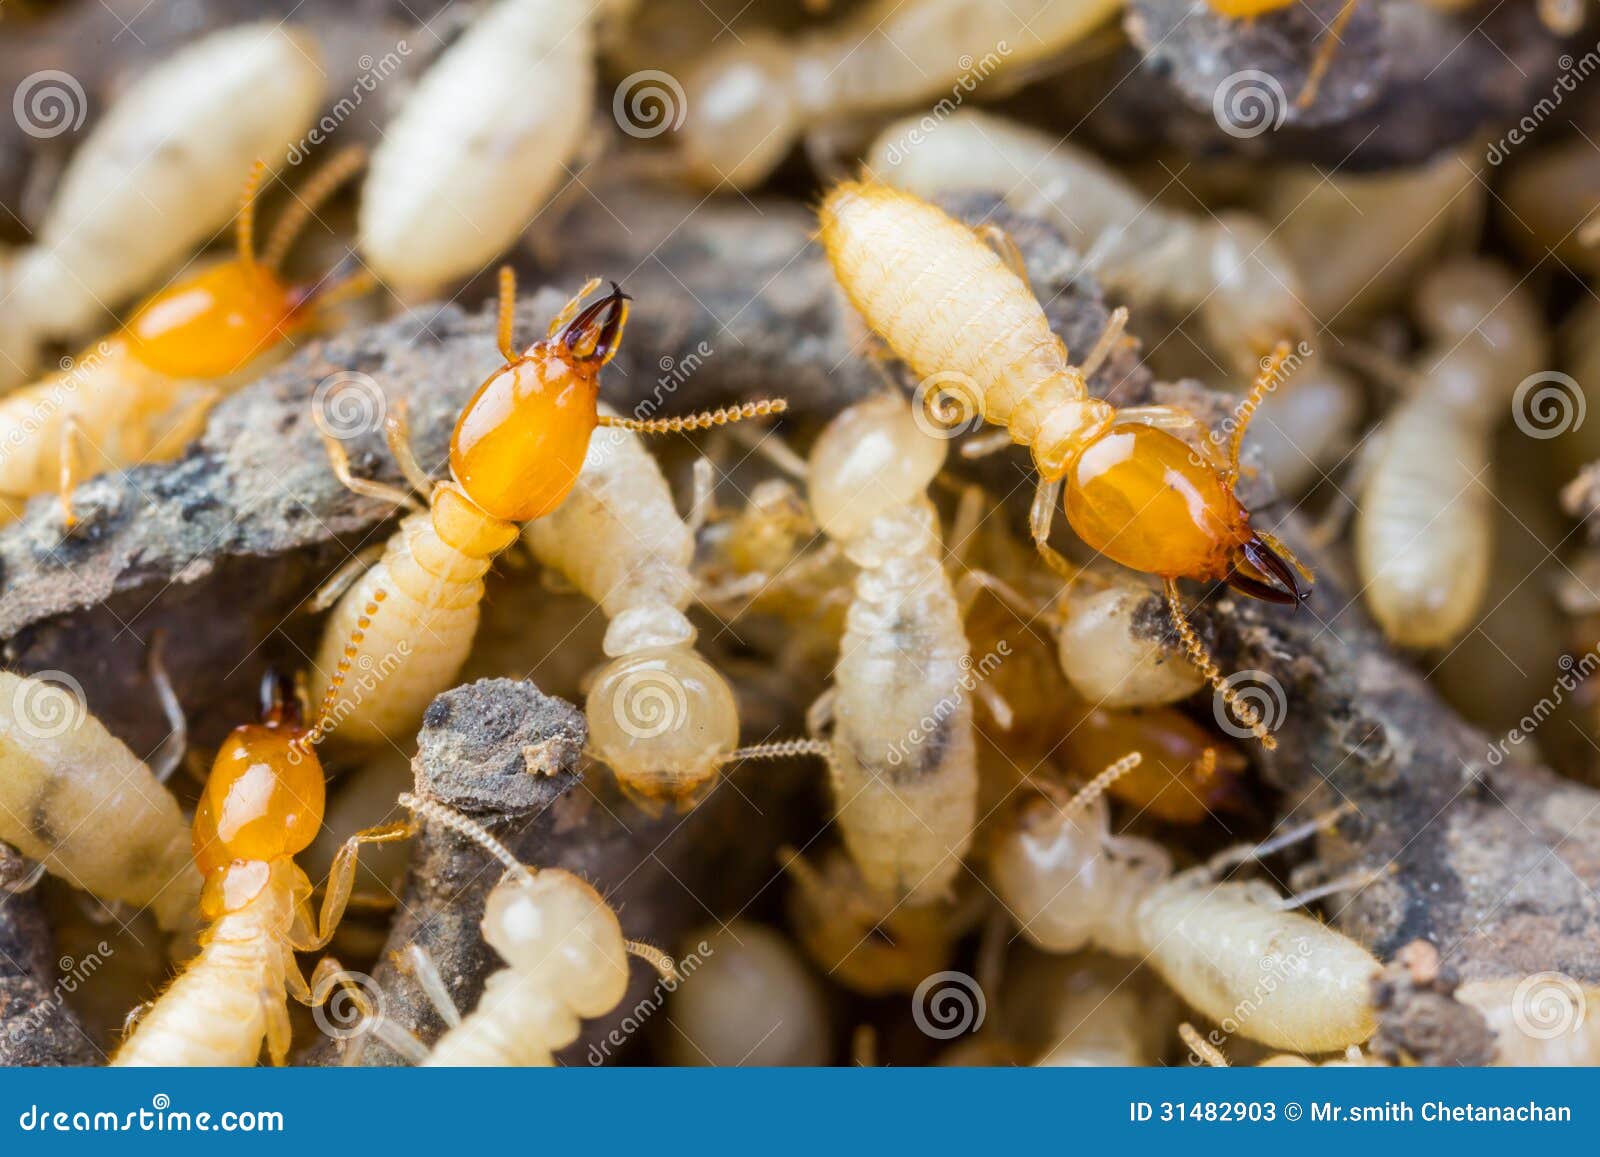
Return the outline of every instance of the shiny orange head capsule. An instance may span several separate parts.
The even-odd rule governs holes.
[[[1122,711],[1090,709],[1062,740],[1062,747],[1073,769],[1090,776],[1132,751],[1143,756],[1138,766],[1117,778],[1108,789],[1111,795],[1169,823],[1196,824],[1217,811],[1241,812],[1247,807],[1242,778],[1248,763],[1239,751],[1215,738],[1181,712],[1166,706]]]
[[[264,168],[258,161],[246,185],[236,223],[237,253],[233,258],[186,277],[142,302],[121,331],[134,357],[153,370],[175,378],[214,379],[232,375],[282,341],[308,329],[317,319],[318,309],[367,285],[366,276],[326,279],[312,286],[290,284],[279,275],[277,267],[316,208],[365,162],[364,151],[353,149],[339,153],[313,177],[274,229],[265,251],[258,260],[254,246],[255,198]]]
[[[534,520],[558,507],[576,482],[598,421],[599,372],[616,355],[628,314],[629,297],[613,282],[610,294],[571,315],[584,294],[580,294],[557,319],[549,336],[517,355],[511,344],[509,297],[502,294],[501,349],[508,362],[481,385],[461,413],[451,438],[450,465],[455,480],[476,506],[495,518],[518,523]]]

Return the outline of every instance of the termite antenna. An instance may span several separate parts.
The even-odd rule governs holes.
[[[1164,583],[1164,593],[1175,628],[1189,660],[1200,672],[1223,702],[1251,732],[1267,751],[1276,750],[1277,743],[1253,705],[1243,700],[1225,680],[1207,648],[1194,631],[1183,609],[1175,580],[1167,579]]]
[[[817,739],[790,739],[735,749],[720,760],[719,766],[747,760],[771,760],[801,756],[815,756],[825,760],[831,771],[834,767],[835,758],[831,745],[825,741]]]
[[[683,979],[671,955],[652,945],[638,940],[624,940],[624,947],[629,954],[645,961],[655,970],[663,981],[678,983]]]
[[[1220,1068],[1230,1067],[1225,1054],[1216,1046],[1206,1039],[1188,1022],[1181,1022],[1178,1028],[1178,1034],[1195,1058],[1209,1067]]]
[[[1228,448],[1228,469],[1226,480],[1230,486],[1238,479],[1241,470],[1240,459],[1244,440],[1252,418],[1268,393],[1279,385],[1278,376],[1291,351],[1289,343],[1280,341],[1269,356],[1263,361],[1247,395],[1236,407],[1232,416],[1233,427]]]
[[[1314,102],[1323,78],[1331,64],[1335,54],[1342,43],[1341,35],[1361,0],[1346,0],[1333,21],[1324,32],[1322,42],[1302,88],[1295,100],[1296,107],[1303,110],[1309,108]]]
[[[397,801],[418,816],[433,820],[474,842],[505,866],[508,872],[524,883],[533,881],[534,870],[521,863],[509,850],[480,824],[437,800],[411,793],[402,793]]]
[[[508,365],[517,362],[517,353],[514,342],[514,328],[516,297],[516,282],[514,270],[508,264],[500,268],[498,278],[497,342],[500,352]]]
[[[663,434],[689,432],[723,426],[732,423],[785,413],[788,404],[785,399],[769,399],[677,417],[654,419],[637,419],[603,414],[599,418],[599,426],[624,429],[643,434]]]
[[[1303,822],[1293,825],[1257,844],[1228,848],[1214,855],[1207,863],[1208,870],[1217,873],[1249,862],[1263,859],[1321,833],[1333,831],[1341,820],[1359,811],[1354,803],[1346,801]]]
[[[1392,863],[1376,869],[1360,869],[1338,876],[1319,885],[1280,899],[1275,906],[1281,910],[1288,911],[1304,907],[1329,896],[1348,891],[1359,891],[1382,879],[1393,871]]]
[[[340,150],[317,170],[304,184],[274,226],[260,257],[261,264],[269,270],[277,270],[307,223],[338,189],[365,166],[367,159],[365,147],[352,145]]]
[[[460,1011],[431,955],[424,946],[414,942],[406,948],[403,962],[443,1021],[452,1029],[463,1023]]]
[[[1056,805],[1062,819],[1070,819],[1083,811],[1104,795],[1115,781],[1141,765],[1143,756],[1138,752],[1130,752],[1108,766],[1081,788],[1063,800],[1061,788],[1046,779],[1036,785]]]
[[[387,597],[387,592],[380,588],[373,591],[370,601],[364,606],[356,624],[346,642],[318,709],[316,720],[306,734],[295,741],[294,747],[308,751],[321,742],[338,722],[337,700],[348,676],[352,664],[359,653],[365,634]]]
[[[266,167],[264,160],[257,159],[253,164],[245,182],[235,223],[235,237],[238,260],[248,270],[255,270],[256,264],[254,237],[254,228],[259,190]]]

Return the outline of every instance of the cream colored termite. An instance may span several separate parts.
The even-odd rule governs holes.
[[[612,768],[627,793],[649,806],[665,800],[687,805],[705,794],[733,755],[740,735],[737,705],[727,681],[694,647],[697,631],[685,613],[694,599],[694,530],[677,512],[666,478],[635,432],[615,427],[593,437],[576,483],[561,507],[524,528],[524,539],[541,563],[554,568],[599,605],[610,621],[603,647],[610,661],[596,674],[585,702],[591,749]]]
[[[828,1063],[833,1047],[828,1003],[816,978],[788,939],[768,927],[742,919],[702,928],[686,936],[676,964],[683,979],[669,997],[666,1010],[671,1024],[664,1044],[669,1063],[682,1066],[816,1066]]]
[[[978,786],[967,642],[928,486],[944,465],[947,442],[922,430],[904,398],[887,393],[844,410],[829,423],[812,448],[806,468],[810,505],[820,528],[859,569],[830,692],[814,714],[815,724],[832,715],[829,757],[836,819],[846,846],[870,887],[889,899],[923,904],[947,896],[975,827]]]
[[[678,979],[672,960],[657,949],[625,939],[615,911],[591,885],[566,870],[528,868],[476,823],[432,800],[406,794],[400,801],[419,816],[447,825],[478,843],[505,867],[505,873],[488,895],[481,924],[484,940],[507,964],[489,975],[476,1009],[463,1018],[452,1009],[442,1011],[451,1025],[421,1062],[428,1066],[552,1066],[555,1053],[577,1039],[580,1019],[599,1017],[617,1006],[627,990],[629,955],[645,958],[670,983]]]
[[[1080,252],[1099,283],[1131,304],[1151,303],[1198,315],[1210,340],[1235,370],[1254,376],[1259,360],[1281,340],[1305,337],[1311,324],[1302,302],[1298,274],[1263,222],[1246,214],[1194,215],[1172,210],[1152,200],[1092,154],[1046,134],[976,111],[962,110],[941,121],[935,131],[923,131],[916,117],[893,123],[880,134],[866,156],[866,168],[883,182],[929,197],[943,191],[990,190],[1002,193],[1013,208],[1055,223]]]
[[[1244,444],[1258,454],[1258,460],[1281,494],[1293,497],[1304,492],[1344,461],[1356,443],[1363,407],[1363,394],[1356,379],[1324,358],[1317,358],[1297,371],[1292,385],[1264,398]]]
[[[1324,327],[1368,315],[1400,300],[1424,263],[1461,238],[1474,236],[1483,218],[1487,189],[1475,176],[1481,160],[1474,152],[1447,155],[1410,169],[1374,174],[1328,174],[1316,169],[1289,169],[1262,183],[1265,193],[1262,209],[1299,275],[1305,305]]]
[[[1024,960],[1016,980],[1005,987],[1006,1008],[1015,1008],[1030,1021],[1030,1036],[1042,1041],[1043,1049],[1033,1062],[1038,1067],[1140,1067],[1160,1064],[1166,1050],[1166,1037],[1176,1016],[1176,1002],[1167,988],[1127,960],[1091,952],[1065,956],[1035,953]]]
[[[192,860],[189,828],[170,789],[120,741],[112,736],[65,684],[0,671],[0,837],[68,883],[106,901],[118,901],[152,910],[162,927],[172,932],[193,926],[201,882]]]
[[[1520,384],[1547,364],[1546,336],[1536,303],[1508,269],[1481,259],[1460,259],[1441,266],[1419,285],[1415,309],[1428,344],[1416,359],[1414,391],[1386,417],[1365,470],[1355,531],[1356,554],[1368,606],[1388,637],[1403,646],[1447,646],[1472,624],[1486,589],[1493,546],[1489,456],[1492,433],[1512,408]]]
[[[383,134],[364,187],[358,227],[360,251],[373,270],[405,297],[426,297],[458,279],[476,274],[513,243],[568,177],[567,166],[593,128],[595,22],[601,5],[594,0],[499,0],[471,24],[422,77]]]
[[[912,106],[937,97],[969,93],[1065,49],[1113,17],[1123,6],[1123,0],[1012,0],[1004,5],[978,0],[876,0],[830,26],[789,38],[767,33],[750,33],[724,40],[682,76],[688,118],[678,134],[686,164],[698,180],[744,187],[759,184],[780,162],[803,132],[833,119]]]
[[[1049,951],[1070,952],[1091,946],[1144,960],[1192,1007],[1254,1040],[1303,1053],[1329,1052],[1366,1041],[1377,1027],[1369,988],[1381,966],[1361,945],[1312,918],[1290,910],[1271,888],[1259,882],[1220,881],[1208,865],[1173,875],[1166,850],[1142,837],[1111,835],[1104,791],[1112,779],[1139,762],[1131,754],[1063,803],[1049,797],[1024,801],[1016,822],[997,836],[988,861],[996,891],[1030,940]]]
[[[37,340],[77,338],[106,321],[105,312],[147,287],[223,229],[235,211],[240,183],[258,158],[275,169],[310,126],[323,97],[324,81],[316,44],[306,31],[275,21],[264,21],[218,31],[171,55],[127,89],[72,156],[30,247],[16,256],[16,285],[3,303],[22,344],[0,350],[0,383],[34,371]]]
[[[790,924],[800,945],[829,980],[871,997],[914,990],[924,978],[947,967],[963,923],[959,907],[948,903],[914,905],[889,901],[868,886],[859,868],[843,850],[833,849],[812,861],[790,847],[779,850],[779,861],[793,879],[787,905]]]
[[[1465,982],[1455,991],[1454,998],[1481,1011],[1494,1033],[1496,1046],[1495,1063],[1501,1066],[1600,1066],[1600,988],[1580,982],[1563,973],[1551,971],[1525,977]]]

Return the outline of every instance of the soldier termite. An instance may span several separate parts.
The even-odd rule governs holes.
[[[708,926],[686,936],[677,963],[686,980],[673,992],[666,1007],[672,1024],[665,1045],[668,1062],[684,1066],[816,1066],[828,1063],[833,1047],[828,1005],[817,980],[787,938],[768,927],[741,919],[719,926]]]
[[[909,5],[900,0],[876,0],[833,25],[786,40],[771,34],[749,34],[724,41],[684,76],[689,116],[680,134],[685,162],[694,176],[708,184],[757,185],[777,166],[803,132],[834,118],[903,107],[956,87],[969,92],[996,70],[1017,71],[1078,41],[1121,9],[1124,0],[1015,0],[1000,6],[978,0],[929,0]],[[996,46],[990,54],[974,61],[970,51],[976,45]]]
[[[0,348],[0,387],[20,382],[35,369],[35,343],[42,339],[77,339],[102,321],[103,311],[140,292],[224,226],[235,209],[239,178],[261,156],[280,164],[287,148],[309,127],[323,96],[323,82],[316,44],[305,32],[274,20],[221,30],[172,55],[129,87],[74,155],[36,232],[33,247],[17,254],[16,285],[4,304],[7,314],[24,315],[16,328],[21,345]]]
[[[507,267],[501,275],[497,342],[505,363],[481,385],[461,411],[450,442],[450,480],[435,483],[414,459],[400,415],[391,415],[387,426],[391,448],[411,486],[428,497],[428,508],[408,516],[388,543],[384,556],[341,597],[325,628],[313,678],[314,698],[352,666],[383,693],[340,703],[341,738],[360,745],[411,731],[433,697],[448,687],[464,661],[476,630],[485,575],[494,557],[516,540],[521,526],[556,509],[575,485],[596,427],[618,427],[645,433],[689,431],[783,411],[783,402],[762,402],[678,418],[635,420],[598,412],[599,376],[619,347],[631,300],[618,287],[586,307],[582,301],[601,284],[594,279],[572,298],[553,321],[545,338],[518,352],[513,339],[516,281]],[[324,440],[336,475],[355,492],[409,506],[411,495],[392,486],[353,477],[342,445],[325,431]],[[373,623],[376,601],[390,597],[388,612]]]
[[[248,1066],[257,1063],[264,1041],[272,1063],[283,1064],[290,1046],[289,995],[309,1005],[324,1002],[341,974],[331,957],[320,962],[308,983],[293,956],[325,948],[344,912],[352,888],[360,845],[405,838],[405,827],[374,829],[349,837],[333,862],[319,913],[312,915],[312,884],[293,858],[310,844],[321,827],[325,795],[324,772],[314,750],[333,721],[328,713],[338,686],[331,687],[311,728],[301,726],[298,703],[286,700],[276,679],[269,674],[264,687],[267,700],[263,723],[235,727],[217,752],[193,821],[193,856],[205,880],[199,908],[207,924],[198,954],[138,1020],[111,1062],[119,1066]]]
[[[1022,802],[1013,827],[998,833],[988,861],[995,888],[1030,940],[1049,951],[1068,952],[1091,946],[1144,960],[1188,1003],[1218,1023],[1232,1023],[1242,1036],[1312,1055],[1364,1042],[1377,1027],[1369,987],[1381,967],[1359,943],[1292,909],[1264,882],[1218,881],[1216,870],[1207,865],[1174,874],[1168,853],[1158,845],[1141,837],[1112,834],[1104,792],[1110,781],[1138,764],[1134,754],[1113,765],[1070,799],[1034,798]],[[1270,971],[1273,984],[1260,983]]]
[[[985,420],[1005,427],[1014,442],[1028,446],[1040,476],[1030,521],[1034,541],[1045,559],[1070,577],[1077,573],[1047,544],[1058,501],[1080,540],[1113,562],[1163,578],[1165,595],[1187,654],[1230,707],[1267,748],[1276,745],[1258,713],[1229,688],[1182,611],[1177,579],[1218,580],[1251,597],[1295,606],[1307,596],[1310,577],[1274,536],[1251,526],[1249,513],[1234,495],[1239,449],[1251,416],[1288,354],[1280,345],[1240,407],[1227,452],[1184,410],[1160,405],[1121,410],[1088,393],[1087,381],[1120,337],[1126,314],[1119,310],[1081,365],[1073,365],[1023,277],[972,231],[922,199],[878,184],[846,183],[828,193],[821,210],[821,239],[842,288],[873,331],[925,382],[970,382],[968,403]]]
[[[672,959],[657,949],[625,938],[614,910],[596,890],[578,876],[560,869],[535,869],[524,865],[478,824],[435,801],[405,793],[399,801],[420,817],[440,823],[476,842],[505,867],[505,874],[489,893],[481,925],[485,941],[507,964],[489,975],[476,1010],[463,1017],[452,1007],[440,1010],[451,1025],[421,1061],[426,1066],[552,1066],[554,1054],[577,1039],[580,1019],[602,1016],[621,1002],[628,984],[628,956],[640,956],[668,980],[678,979]]]
[[[1415,313],[1429,343],[1416,360],[1413,392],[1386,417],[1367,463],[1355,529],[1356,554],[1368,606],[1389,639],[1404,646],[1447,646],[1472,624],[1487,586],[1492,548],[1492,508],[1487,473],[1491,437],[1519,384],[1545,364],[1547,340],[1536,303],[1508,269],[1483,260],[1462,259],[1440,266],[1418,288]]]
[[[1016,210],[1041,217],[1063,229],[1103,287],[1135,304],[1148,302],[1197,313],[1210,339],[1232,366],[1254,376],[1259,358],[1283,340],[1297,340],[1308,332],[1311,322],[1299,300],[1298,274],[1262,222],[1243,213],[1192,216],[1157,205],[1094,155],[1031,129],[968,109],[948,117],[935,133],[915,134],[913,119],[887,127],[866,155],[866,168],[885,183],[924,196],[955,190],[1001,190]]]
[[[0,671],[0,838],[67,882],[99,898],[151,909],[164,930],[181,931],[191,928],[202,882],[193,864],[188,830],[175,797],[147,764],[109,733],[66,685]]]
[[[427,71],[384,132],[361,196],[359,248],[373,270],[405,297],[424,297],[458,278],[475,274],[516,240],[567,175],[566,166],[592,131],[591,93],[595,85],[593,0],[500,0],[474,21]]]
[[[236,385],[254,362],[285,341],[314,327],[334,304],[370,284],[364,275],[299,284],[285,281],[278,269],[299,233],[321,203],[364,162],[364,153],[355,148],[338,154],[312,178],[276,224],[259,256],[254,237],[255,201],[264,166],[257,161],[246,183],[236,218],[236,256],[180,279],[142,303],[118,331],[82,353],[70,367],[10,394],[0,401],[0,524],[18,515],[26,497],[54,490],[60,492],[68,526],[75,521],[69,495],[81,477],[175,456],[198,432],[209,409],[229,386]]]

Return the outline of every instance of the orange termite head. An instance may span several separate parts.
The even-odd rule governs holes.
[[[277,269],[299,231],[327,197],[365,162],[364,151],[352,148],[336,155],[309,180],[296,201],[281,217],[259,259],[254,246],[255,200],[264,165],[257,161],[247,182],[236,222],[236,256],[186,277],[147,299],[134,311],[123,332],[135,357],[154,371],[176,378],[217,379],[236,373],[261,354],[315,324],[320,309],[363,288],[371,280],[364,274],[331,274],[308,284],[289,283]]]
[[[242,863],[268,865],[305,849],[320,830],[324,810],[325,788],[323,769],[306,737],[298,707],[284,695],[278,682],[270,673],[264,686],[267,699],[261,723],[238,726],[224,740],[216,756],[196,810],[193,831],[196,864],[208,878]]]
[[[513,523],[529,522],[553,510],[565,497],[579,476],[598,417],[599,372],[616,354],[628,314],[629,296],[613,282],[610,294],[582,309],[518,356],[510,345],[510,293],[502,296],[501,346],[508,363],[484,381],[463,410],[451,438],[450,461],[453,477],[472,502],[489,516]],[[575,309],[581,294],[567,308]]]

